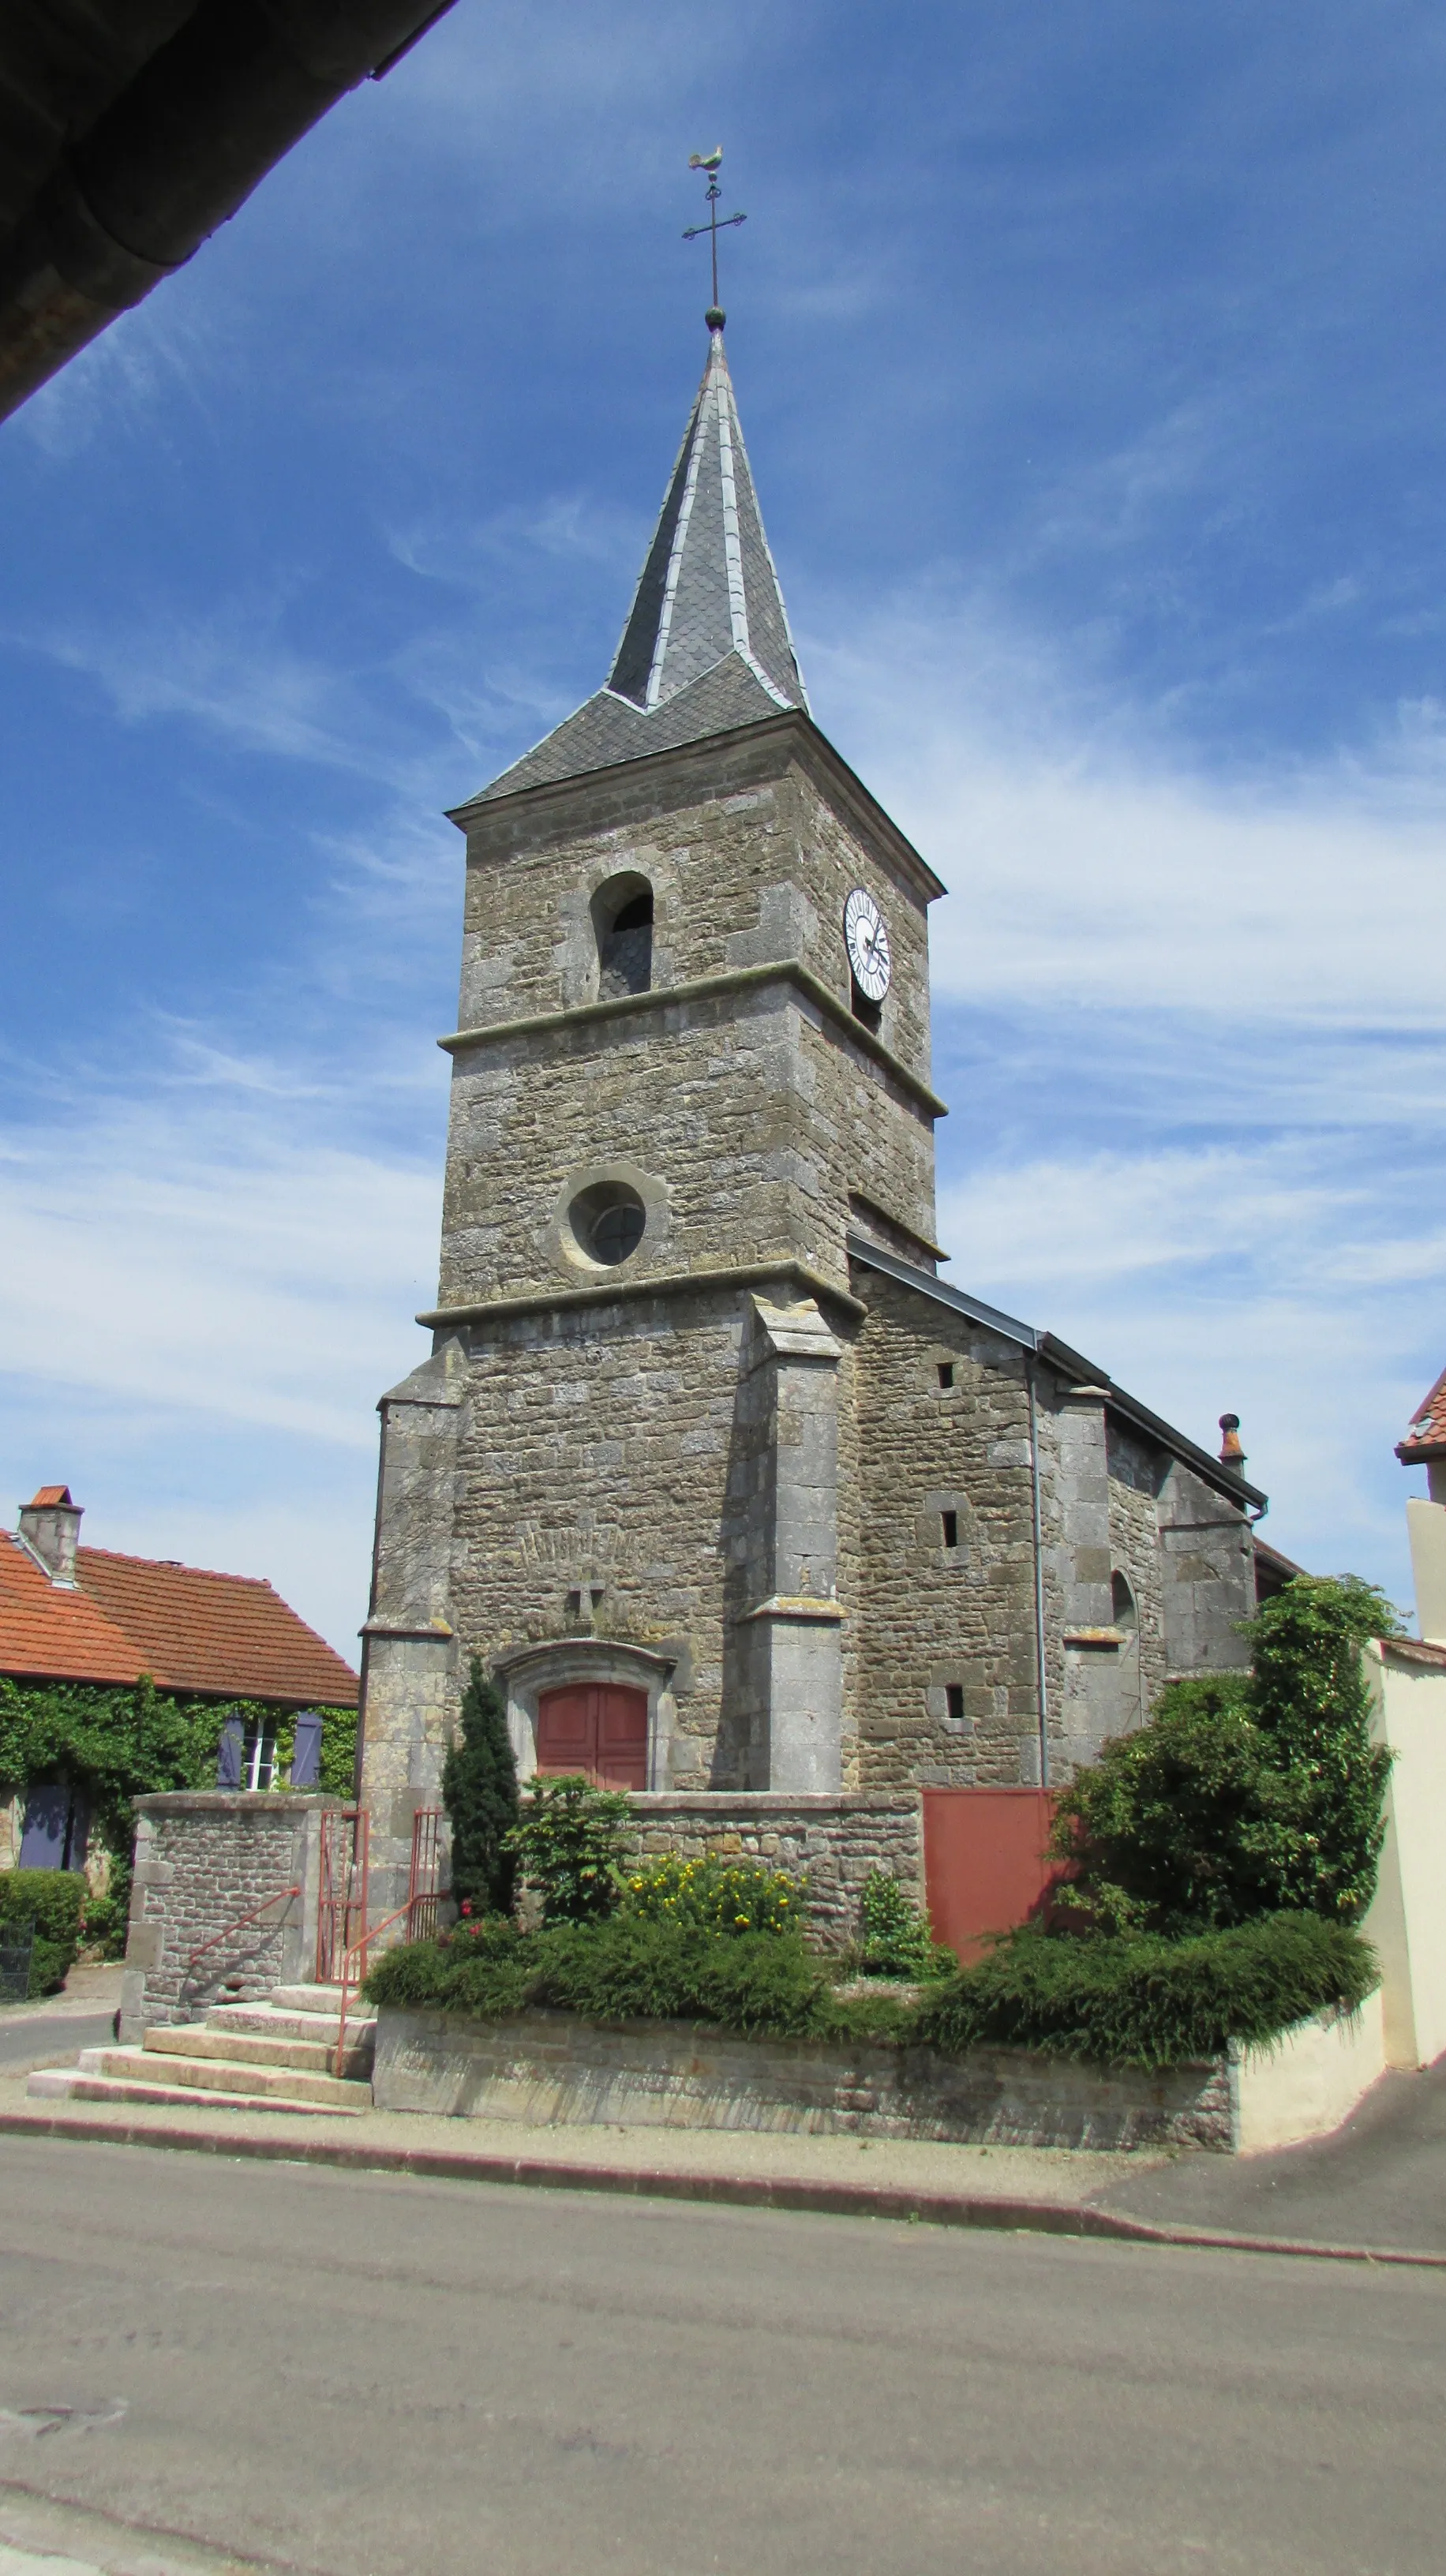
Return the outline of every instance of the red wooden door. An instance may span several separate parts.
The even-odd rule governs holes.
[[[543,1774],[581,1773],[599,1787],[642,1790],[647,1786],[648,1699],[645,1691],[617,1685],[574,1685],[540,1694],[538,1705],[537,1768]]]

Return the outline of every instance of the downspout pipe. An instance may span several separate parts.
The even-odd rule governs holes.
[[[1042,1548],[1041,1490],[1036,1395],[1036,1369],[1033,1354],[1026,1353],[1025,1360],[1031,1469],[1031,1487],[1039,1761],[1040,1786],[1046,1789],[1050,1783],[1044,1591]]]
[[[239,208],[264,176],[337,100],[366,76],[381,77],[454,0],[307,0],[203,0],[50,173],[0,257],[0,418],[4,418],[112,321],[188,260],[204,240]]]

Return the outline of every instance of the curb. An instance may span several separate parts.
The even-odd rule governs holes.
[[[1282,2238],[1155,2223],[1084,2204],[917,2192],[883,2186],[684,2172],[337,2141],[239,2136],[54,2115],[41,2118],[0,2111],[0,2135],[36,2136],[451,2180],[697,2202],[717,2206],[787,2210],[1009,2232],[1024,2232],[1396,2267],[1446,2269],[1446,2253]]]

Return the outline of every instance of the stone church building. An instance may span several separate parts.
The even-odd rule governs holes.
[[[1266,1497],[1245,1480],[1232,1417],[1220,1459],[1156,1418],[1081,1354],[944,1279],[937,1241],[927,913],[942,884],[813,721],[759,512],[716,313],[707,365],[612,669],[595,696],[452,817],[466,838],[466,895],[442,1234],[431,1356],[384,1399],[373,1596],[364,1638],[362,1789],[381,1873],[403,1874],[414,1808],[432,1802],[469,1657],[482,1653],[505,1683],[520,1770],[581,1770],[676,1812],[744,1794],[905,1811],[921,1786],[1055,1782],[1144,1712],[1165,1677],[1239,1664],[1265,1552],[1252,1535]]]

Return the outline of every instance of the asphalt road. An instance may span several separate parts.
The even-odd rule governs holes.
[[[113,2009],[90,2014],[45,2014],[26,2008],[0,2014],[0,2069],[10,2074],[31,2067],[73,2064],[82,2048],[109,2044],[113,2037]]]
[[[1054,2576],[1287,2576],[1439,2576],[1446,2523],[1446,2274],[542,2193],[8,2137],[0,2139],[0,2482],[255,2558],[346,2576],[582,2576],[726,2569],[730,2576]]]
[[[1446,2063],[1446,2058],[1425,2071],[1386,2074],[1343,2128],[1327,2139],[1248,2159],[1195,2154],[1134,2174],[1102,2194],[1103,2205],[1157,2220],[1291,2239],[1446,2253]]]

